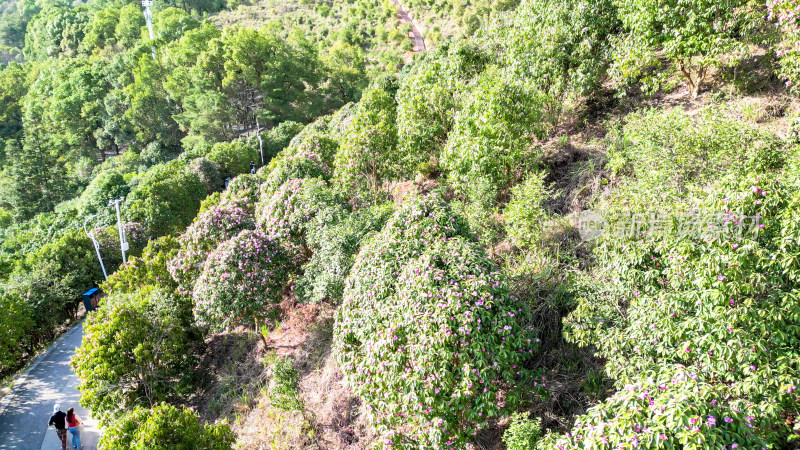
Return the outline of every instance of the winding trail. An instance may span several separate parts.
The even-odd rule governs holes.
[[[426,51],[426,47],[424,39],[418,28],[413,20],[409,15],[402,4],[397,0],[390,0],[399,8],[398,15],[402,22],[410,24],[412,29],[412,34],[411,38],[414,43],[413,53],[418,53]]]
[[[37,450],[57,450],[61,448],[54,428],[47,425],[54,403],[60,403],[64,412],[70,407],[74,407],[78,416],[86,423],[81,437],[83,450],[96,450],[100,433],[96,427],[96,422],[91,418],[90,413],[79,405],[79,393],[76,388],[79,382],[69,365],[76,348],[81,345],[83,321],[61,337],[43,354],[32,363],[29,369],[18,378],[10,392],[0,400],[0,449]],[[68,434],[67,444],[71,450],[71,438]]]

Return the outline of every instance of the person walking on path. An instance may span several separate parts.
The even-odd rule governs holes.
[[[66,415],[66,418],[69,431],[72,436],[72,446],[78,450],[82,449],[80,442],[80,431],[79,427],[83,424],[79,416],[75,415],[74,408],[69,408]]]
[[[62,412],[61,409],[60,404],[56,403],[53,408],[53,413],[50,418],[48,426],[55,426],[56,432],[59,439],[61,443],[62,450],[66,450],[67,442],[66,413]]]
[[[252,174],[256,174],[256,166],[253,160],[251,160],[250,163],[250,173]]]

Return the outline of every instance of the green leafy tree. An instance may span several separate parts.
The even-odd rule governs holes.
[[[26,29],[24,54],[27,59],[33,61],[41,61],[51,58],[77,56],[79,46],[84,37],[84,28],[88,19],[82,11],[70,7],[60,6],[46,6],[31,20]]]
[[[78,388],[81,393],[81,403],[104,419],[108,419],[123,411],[130,410],[137,406],[152,407],[163,401],[173,400],[190,391],[200,334],[193,332],[191,325],[181,320],[180,307],[175,299],[167,293],[147,288],[133,294],[122,294],[104,298],[101,308],[89,315],[85,325],[82,345],[76,351],[72,366],[81,381]]]
[[[160,404],[152,408],[136,408],[111,423],[107,432],[102,435],[97,447],[102,450],[132,450],[159,449],[190,450],[198,447],[198,443],[202,443],[202,448],[209,450],[231,450],[235,441],[235,436],[227,423],[208,424],[202,422],[196,413],[188,409],[165,404]]]
[[[675,63],[683,77],[692,96],[697,97],[708,74],[710,67],[721,64],[721,56],[743,46],[744,29],[755,16],[761,15],[762,11],[750,0],[698,0],[689,2],[678,0],[615,0],[625,33],[615,50],[615,75],[622,79],[636,79],[643,75],[647,69],[658,65],[658,53]]]

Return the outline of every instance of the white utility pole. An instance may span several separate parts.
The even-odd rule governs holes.
[[[145,9],[144,10],[144,14],[149,34],[149,36],[151,43],[154,39],[154,36],[152,18],[152,13],[150,8],[153,4],[152,0],[142,0],[142,5]],[[151,48],[152,54],[153,59],[156,59],[155,52],[154,48]]]
[[[96,214],[86,218],[84,222],[84,230],[88,237],[92,240],[105,280],[107,280],[107,273],[101,256],[99,244],[94,234],[93,229],[91,232],[87,227],[87,225],[90,220],[98,216],[98,214]]]
[[[123,264],[127,262],[126,257],[126,251],[128,250],[129,246],[123,225],[121,220],[120,207],[120,203],[126,198],[120,197],[109,202],[109,206],[115,206],[116,211],[117,223],[120,241],[120,245],[122,256]]]
[[[261,161],[261,166],[263,167],[265,163],[264,161],[263,148],[263,144],[261,134],[262,129],[260,126],[259,121],[257,115],[256,116],[257,132],[257,136],[259,144],[260,155]]]

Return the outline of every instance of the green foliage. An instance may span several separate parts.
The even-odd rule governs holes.
[[[84,37],[84,28],[87,18],[83,12],[70,7],[53,5],[45,7],[31,20],[26,29],[24,54],[27,60],[36,61],[42,61],[49,58],[77,56],[79,46]]]
[[[166,292],[150,289],[143,289],[137,293],[112,295],[103,300],[102,307],[89,316],[84,326],[83,344],[76,351],[72,364],[73,369],[81,381],[78,387],[81,393],[81,403],[103,419],[112,418],[120,412],[139,406],[152,407],[162,401],[170,400],[191,390],[191,381],[196,363],[196,350],[201,341],[198,333],[182,317],[179,300]]]
[[[540,419],[529,419],[528,414],[518,413],[514,413],[511,418],[512,420],[508,428],[503,434],[502,438],[508,450],[530,450],[534,449],[541,435],[541,423]]]
[[[514,174],[520,167],[538,159],[537,151],[531,149],[536,139],[543,138],[548,127],[544,119],[546,105],[550,101],[548,96],[534,88],[508,70],[490,67],[476,80],[476,86],[465,95],[464,103],[460,112],[456,117],[454,126],[442,155],[442,166],[460,189],[464,191],[472,178],[487,178],[497,191],[504,189],[514,180]]]
[[[649,110],[627,116],[626,121],[620,132],[616,134],[609,152],[609,168],[622,177],[627,186],[616,191],[613,196],[621,207],[636,211],[666,203],[670,204],[677,198],[687,198],[701,191],[709,183],[724,174],[740,173],[747,170],[765,170],[780,166],[783,156],[780,150],[780,144],[773,136],[745,123],[729,118],[718,108],[710,107],[694,115],[680,108],[665,111]]]
[[[532,246],[541,237],[542,225],[547,216],[542,204],[548,195],[548,191],[544,185],[544,174],[533,173],[522,183],[512,188],[511,199],[504,212],[507,232],[512,242],[519,247]]]
[[[227,423],[210,424],[201,422],[197,414],[187,408],[180,408],[167,404],[159,404],[152,408],[136,407],[111,423],[99,441],[98,448],[102,450],[132,450],[159,449],[190,450],[198,447],[198,443],[202,443],[202,448],[209,450],[228,450],[233,448],[235,436]]]
[[[108,280],[101,285],[102,290],[108,295],[121,294],[132,294],[149,285],[155,288],[159,288],[163,291],[172,293],[178,286],[173,282],[168,269],[168,262],[174,258],[180,247],[180,243],[175,237],[165,236],[160,238],[149,241],[143,250],[141,256],[129,258],[128,263],[119,270],[109,276]]]
[[[294,287],[295,294],[304,302],[318,302],[327,301],[336,305],[341,301],[346,278],[353,264],[355,256],[364,241],[381,229],[393,212],[392,203],[385,203],[355,211],[337,223],[329,222],[312,230],[306,238],[310,249],[313,253],[310,259],[302,268],[303,275],[298,279]]]
[[[773,175],[744,175],[738,173],[722,179],[718,186],[696,204],[696,217],[705,218],[699,225],[675,208],[659,211],[665,216],[658,228],[644,226],[636,235],[625,238],[614,236],[603,237],[597,253],[601,266],[615,284],[579,299],[578,307],[565,322],[567,337],[582,345],[594,345],[607,361],[607,372],[622,386],[662,373],[665,367],[679,365],[718,394],[720,406],[757,418],[748,420],[757,438],[740,431],[743,438],[773,441],[785,438],[789,431],[780,416],[797,414],[796,387],[800,381],[800,373],[795,364],[800,337],[794,324],[798,309],[795,247],[798,241],[797,203],[800,198],[797,188],[783,183]]]
[[[260,161],[258,147],[251,141],[245,141],[240,139],[231,142],[214,144],[211,149],[205,157],[209,160],[219,165],[220,171],[223,178],[235,176],[241,174],[248,173],[250,169],[250,161]]]
[[[383,229],[362,248],[347,279],[342,305],[337,312],[334,333],[334,352],[348,382],[365,403],[378,427],[387,431],[384,435],[387,445],[414,447],[444,445],[458,447],[516,403],[515,381],[522,370],[521,363],[536,347],[532,334],[525,327],[526,308],[508,292],[505,279],[479,246],[472,241],[463,219],[453,215],[445,202],[436,193],[423,198],[413,198],[395,213]],[[505,398],[498,397],[500,390],[506,392]]]
[[[30,345],[28,336],[34,327],[32,307],[30,303],[24,299],[4,292],[0,292],[0,307],[4,311],[0,316],[0,377],[17,368],[22,361],[22,354]]]
[[[365,91],[349,124],[341,145],[335,155],[334,168],[334,177],[338,186],[355,199],[368,202],[379,190],[382,182],[399,175],[402,169],[399,165],[401,159],[397,151],[396,104],[393,95],[393,82],[389,81],[388,91],[379,85],[371,87]]]
[[[192,294],[195,305],[195,314],[198,324],[215,329],[224,329],[230,326],[252,323],[254,319],[262,319],[268,314],[274,305],[280,302],[283,289],[288,279],[291,263],[282,247],[260,231],[246,230],[219,245],[209,256],[200,277],[196,282]]]
[[[205,188],[207,194],[209,194],[220,191],[223,187],[224,183],[220,171],[218,164],[205,158],[196,158],[187,164],[187,170],[192,173],[196,174]]]
[[[270,398],[272,405],[280,409],[289,411],[296,410],[303,410],[303,405],[302,400],[299,395],[298,382],[298,372],[293,366],[291,360],[280,358],[271,367],[272,376],[270,392]]]
[[[197,175],[186,170],[179,164],[170,163],[156,166],[139,177],[127,198],[125,212],[128,219],[134,221],[141,222],[150,236],[157,237],[182,231],[194,218],[206,193],[205,187]]]
[[[426,54],[420,61],[410,67],[409,72],[402,77],[397,95],[397,127],[399,151],[404,157],[406,165],[415,168],[437,158],[446,143],[460,105],[460,92],[467,90],[468,81],[482,71],[489,58],[486,54],[469,45],[451,45]]]
[[[659,66],[658,54],[675,63],[683,76],[693,97],[698,95],[710,67],[720,65],[722,56],[744,46],[743,29],[749,22],[762,13],[752,0],[701,0],[689,2],[669,0],[615,0],[625,33],[615,47],[614,76],[621,80],[635,80],[645,75],[648,69]]]
[[[266,168],[262,168],[259,173],[265,178],[261,187],[262,199],[270,197],[282,184],[291,179],[318,178],[325,180],[330,179],[331,169],[330,162],[339,144],[322,133],[304,133],[297,136],[292,143],[275,157]]]
[[[605,0],[589,2],[585,0],[524,0],[507,21],[501,21],[490,28],[489,37],[502,53],[501,58],[504,64],[536,87],[560,101],[586,95],[596,95],[605,76],[609,63],[610,37],[619,27],[616,9],[610,0]]]

